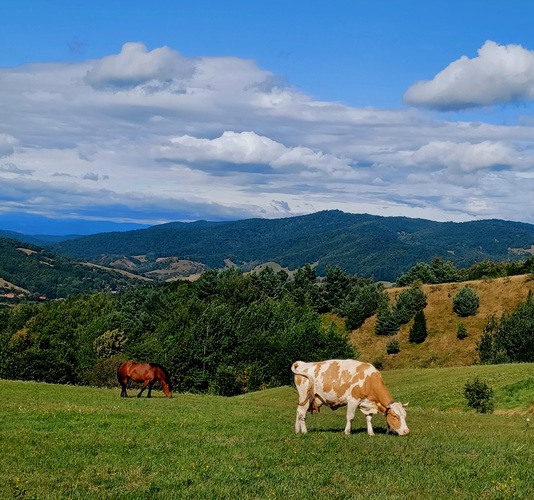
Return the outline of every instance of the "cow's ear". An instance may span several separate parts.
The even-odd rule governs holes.
[[[409,405],[409,402],[405,403],[403,403],[402,406],[405,407]]]

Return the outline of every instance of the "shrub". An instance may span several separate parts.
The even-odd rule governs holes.
[[[466,328],[463,323],[458,324],[457,337],[460,340],[466,339],[467,335],[468,337]]]
[[[468,380],[464,386],[464,390],[463,394],[467,401],[468,406],[480,413],[492,413],[494,408],[493,389],[484,382],[475,377],[474,381]]]
[[[479,298],[475,291],[468,286],[464,286],[455,296],[453,299],[453,309],[458,315],[462,317],[474,315],[476,314],[479,306]]]
[[[117,370],[121,363],[128,359],[122,354],[118,354],[118,355],[111,357],[99,359],[96,363],[93,368],[85,371],[82,375],[82,382],[90,386],[111,388],[118,387]]]
[[[386,350],[387,354],[395,354],[400,352],[400,346],[399,341],[395,338],[388,342],[386,346]]]
[[[410,330],[409,335],[409,342],[414,343],[423,343],[427,336],[426,318],[423,311],[419,310],[415,315],[414,322]]]
[[[210,385],[211,392],[217,395],[224,396],[234,396],[240,394],[242,392],[242,387],[238,378],[238,374],[234,367],[221,364],[217,368],[214,378]]]

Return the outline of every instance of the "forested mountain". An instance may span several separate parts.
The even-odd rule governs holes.
[[[7,238],[0,238],[0,289],[1,293],[13,292],[14,286],[25,291],[24,295],[49,299],[65,297],[93,291],[116,290],[138,283],[140,279],[115,270],[103,268],[77,261],[71,258],[63,257],[50,250],[34,245]]]
[[[253,219],[230,222],[217,222],[169,223],[134,231],[96,234],[53,244],[52,248],[60,254],[107,265],[121,265],[138,271],[139,262],[143,264],[143,272],[156,268],[166,256],[183,259],[212,268],[222,268],[230,262],[247,271],[264,262],[274,262],[292,270],[307,264],[317,264],[317,274],[324,275],[327,266],[338,266],[348,273],[377,280],[393,281],[417,262],[429,262],[435,257],[451,261],[458,267],[468,267],[483,260],[500,261],[525,259],[534,243],[534,225],[500,220],[485,220],[461,223],[445,223],[402,217],[384,217],[365,214],[350,214],[335,210],[319,212],[309,215],[273,220]]]

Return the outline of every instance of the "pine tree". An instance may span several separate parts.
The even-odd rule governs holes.
[[[422,309],[415,314],[414,322],[410,330],[409,335],[409,342],[414,343],[423,343],[427,336],[426,318]]]
[[[473,289],[468,286],[464,286],[455,296],[453,299],[453,309],[457,315],[462,317],[474,315],[476,314],[479,306],[479,298],[477,294]]]

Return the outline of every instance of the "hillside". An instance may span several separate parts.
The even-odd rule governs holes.
[[[378,336],[374,333],[376,322],[376,315],[372,316],[358,329],[352,332],[351,339],[357,347],[361,359],[375,362],[380,361],[384,368],[440,367],[470,365],[478,361],[476,345],[481,336],[489,315],[494,313],[498,318],[505,312],[511,313],[521,301],[525,300],[529,291],[534,291],[534,275],[523,275],[496,279],[422,286],[427,298],[427,304],[424,310],[427,323],[428,338],[421,344],[411,344],[407,341],[412,322],[402,326],[397,336],[400,343],[400,353],[390,355],[386,354],[386,344],[393,338],[388,336]],[[479,312],[474,316],[459,318],[452,309],[452,301],[457,292],[466,284],[475,290],[480,300]],[[457,339],[456,334],[460,322],[466,326],[468,337],[463,340]],[[394,301],[402,288],[392,288],[387,290],[390,296],[390,301]]]
[[[118,270],[101,267],[60,256],[48,249],[11,239],[0,238],[0,291],[8,295],[7,299],[11,300],[10,293],[46,298],[64,298],[68,296],[99,290],[117,290],[149,279]]]
[[[402,217],[383,217],[364,214],[350,214],[339,211],[324,211],[309,215],[275,220],[254,219],[231,222],[216,222],[170,223],[139,230],[117,233],[103,233],[56,243],[52,248],[60,254],[105,265],[128,268],[139,273],[153,272],[161,268],[163,258],[172,258],[191,263],[183,275],[193,274],[204,268],[223,268],[230,262],[247,271],[270,260],[286,268],[295,269],[309,263],[317,263],[317,272],[323,275],[327,266],[338,266],[348,273],[377,280],[393,281],[417,262],[430,262],[435,256],[451,261],[458,267],[468,267],[480,261],[523,260],[534,244],[534,225],[500,220],[487,220],[459,223],[445,223]]]

